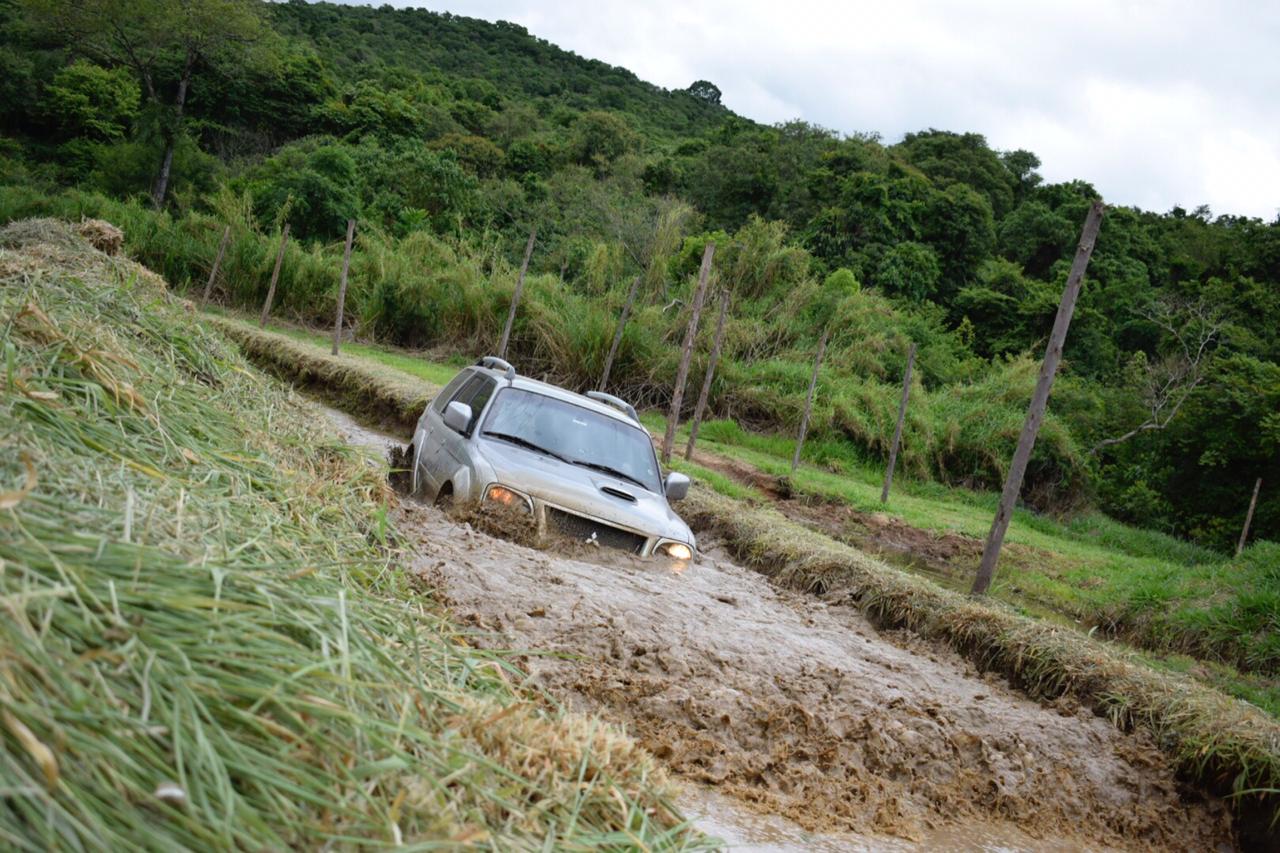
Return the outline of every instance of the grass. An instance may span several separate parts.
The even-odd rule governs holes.
[[[1028,617],[995,600],[977,601],[942,587],[929,578],[912,575],[786,519],[762,502],[762,493],[716,471],[677,459],[671,466],[699,478],[681,512],[701,532],[711,531],[725,540],[741,559],[782,584],[809,591],[838,590],[882,625],[904,628],[952,647],[982,668],[1003,671],[1033,696],[1047,698],[1070,693],[1121,727],[1148,728],[1187,778],[1232,800],[1264,836],[1277,812],[1277,801],[1265,790],[1280,788],[1280,724],[1261,710],[1187,676],[1186,660],[1156,660],[1074,630]],[[382,364],[351,358],[347,369],[366,375],[369,387],[381,387]],[[981,495],[956,498],[952,507],[939,511],[940,517],[981,507]],[[827,473],[802,469],[802,486],[826,481]],[[771,466],[770,454],[744,448],[741,456]],[[910,483],[895,498],[927,502]],[[1091,534],[1077,529],[1063,535],[1083,548]],[[661,417],[648,412],[641,418],[652,431],[660,431]],[[1139,553],[1154,546],[1136,537],[1128,542]],[[865,477],[849,487],[856,496],[867,485]],[[274,340],[277,336],[252,330],[252,335]],[[734,449],[730,445],[706,442],[717,449]]]
[[[651,758],[611,726],[558,710],[541,696],[512,685],[521,675],[501,654],[474,650],[399,566],[396,534],[386,515],[383,473],[325,432],[314,410],[250,367],[223,336],[198,320],[140,267],[93,252],[66,226],[47,221],[19,223],[0,231],[0,448],[0,803],[0,846],[16,849],[245,849],[425,845],[495,849],[655,849],[701,845],[671,805],[664,777]]]

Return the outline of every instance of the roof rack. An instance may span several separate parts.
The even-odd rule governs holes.
[[[608,405],[625,413],[634,421],[639,423],[639,419],[636,411],[633,406],[620,398],[600,391],[587,391],[585,394],[586,397]]]
[[[504,370],[504,377],[509,383],[513,381],[516,375],[515,369],[510,363],[503,359],[495,356],[484,356],[477,361],[476,365],[489,369]]]

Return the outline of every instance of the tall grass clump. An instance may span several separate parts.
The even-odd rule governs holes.
[[[16,849],[275,849],[419,844],[497,849],[672,848],[698,844],[674,811],[655,763],[620,733],[598,722],[560,714],[539,697],[508,686],[514,671],[502,656],[469,648],[397,565],[396,537],[387,520],[383,475],[316,427],[316,412],[249,367],[231,346],[137,265],[92,251],[67,225],[36,220],[0,230],[0,343],[5,369],[0,401],[0,716],[0,846]]]

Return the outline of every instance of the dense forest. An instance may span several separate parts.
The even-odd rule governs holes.
[[[519,27],[418,10],[246,1],[0,0],[0,221],[28,215],[99,215],[123,225],[130,250],[180,287],[202,288],[225,223],[236,235],[215,298],[241,306],[260,304],[283,223],[292,229],[276,310],[305,321],[327,319],[336,294],[336,253],[349,216],[360,222],[350,301],[359,333],[403,346],[482,352],[494,342],[528,231],[538,228],[527,301],[512,346],[521,368],[582,387],[595,383],[629,284],[639,275],[641,298],[614,372],[616,389],[648,405],[668,400],[690,287],[706,242],[715,241],[715,280],[733,301],[725,361],[711,396],[715,413],[758,428],[789,429],[798,419],[813,351],[824,327],[832,337],[806,456],[838,469],[841,458],[881,459],[889,440],[908,343],[919,345],[917,386],[901,458],[908,474],[954,484],[998,488],[1019,428],[1087,206],[1100,193],[1085,180],[1047,185],[1032,151],[994,151],[979,134],[926,128],[891,143],[872,132],[838,132],[798,120],[767,127],[731,113],[709,80],[667,92],[624,70],[558,49]],[[1194,208],[1157,213],[1113,205],[1106,214],[1023,497],[1035,507],[1065,513],[1090,503],[1119,518],[1224,548],[1235,542],[1256,477],[1264,480],[1254,525],[1258,537],[1280,539],[1280,224]]]

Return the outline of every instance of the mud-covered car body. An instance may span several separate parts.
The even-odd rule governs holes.
[[[412,490],[432,501],[496,502],[530,513],[539,530],[629,551],[642,556],[659,555],[690,560],[697,546],[691,530],[669,505],[687,494],[689,478],[673,471],[663,479],[651,438],[628,404],[608,395],[593,393],[587,396],[519,375],[505,361],[490,357],[462,370],[425,409],[416,425],[410,449]]]

